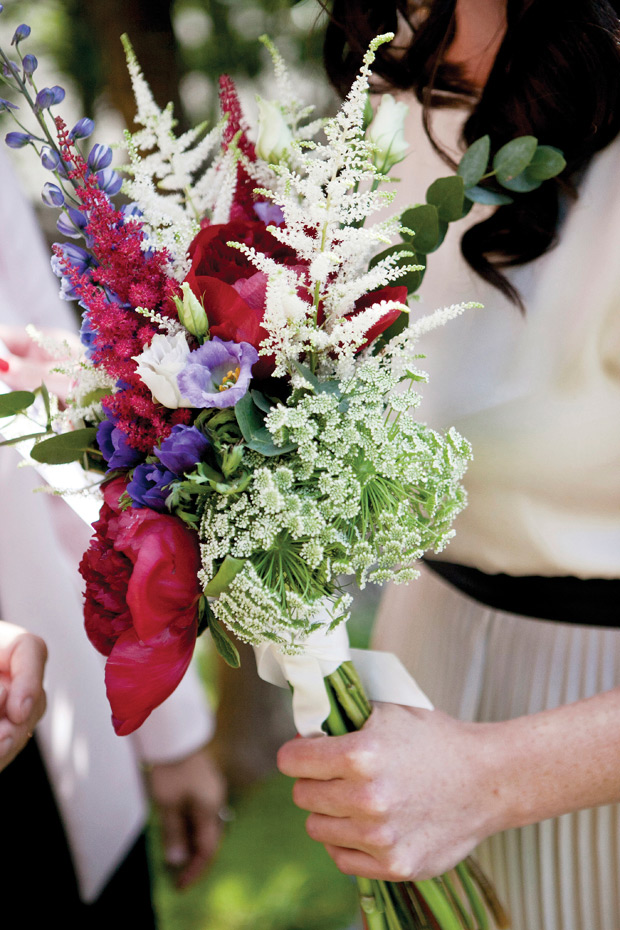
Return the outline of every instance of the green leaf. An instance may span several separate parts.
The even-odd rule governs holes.
[[[198,627],[197,634],[199,637],[208,628],[210,620],[214,617],[211,607],[206,597],[202,596],[199,601]],[[177,511],[177,515],[180,515],[183,519],[183,515]]]
[[[208,583],[204,589],[204,595],[212,597],[216,597],[226,591],[237,574],[241,571],[245,564],[246,559],[239,559],[226,555],[216,574]]]
[[[400,219],[402,225],[412,230],[416,234],[413,239],[405,234],[401,235],[405,241],[412,244],[417,253],[427,254],[436,248],[439,236],[438,208],[432,204],[421,204],[404,211]]]
[[[240,658],[239,653],[236,647],[221,625],[212,614],[209,620],[209,629],[215,646],[219,654],[229,666],[236,668],[240,667]]]
[[[253,388],[250,393],[254,404],[261,410],[266,413],[270,412],[274,405],[263,393]]]
[[[308,366],[304,365],[296,360],[293,360],[293,366],[297,371],[307,382],[315,393],[319,391],[320,387],[320,382]]]
[[[493,168],[500,183],[514,179],[530,164],[538,146],[537,139],[532,136],[521,136],[507,143],[499,149],[493,160]]]
[[[458,175],[440,178],[433,182],[428,189],[426,195],[427,203],[435,205],[438,211],[439,219],[449,223],[460,219],[463,210],[464,190],[463,178]]]
[[[36,461],[48,464],[64,464],[78,460],[87,452],[94,448],[97,429],[88,427],[61,434],[42,441],[36,444],[31,451],[31,457]]]
[[[0,395],[0,418],[13,416],[27,409],[35,400],[35,394],[28,391],[15,391],[6,393]]]
[[[409,314],[403,312],[399,316],[378,338],[372,346],[372,351],[374,355],[383,348],[389,341],[397,336],[408,326]]]
[[[513,198],[500,192],[478,186],[466,189],[465,197],[474,202],[489,205],[505,205],[513,202]]]
[[[526,170],[529,177],[542,181],[547,180],[556,176],[566,167],[566,161],[561,151],[555,147],[544,145],[539,145],[529,165]]]
[[[540,180],[530,178],[529,173],[529,169],[526,169],[514,178],[503,180],[498,178],[500,184],[508,190],[518,193],[528,193],[540,187],[544,183]]]
[[[238,424],[246,444],[250,449],[268,457],[279,455],[292,451],[297,447],[295,443],[286,443],[278,446],[274,441],[269,431],[264,424],[264,415],[254,402],[250,393],[248,391],[237,403],[234,408]]]
[[[373,268],[380,260],[391,255],[396,255],[400,252],[408,253],[397,260],[397,266],[402,268],[414,265],[425,265],[424,257],[416,254],[411,255],[413,250],[410,243],[393,245],[374,257],[369,264],[369,270]],[[423,267],[422,269],[406,271],[399,277],[390,282],[390,286],[407,286],[408,293],[412,293],[420,286],[423,275]]]
[[[465,189],[476,186],[486,172],[490,154],[490,135],[485,135],[471,144],[461,159],[457,169],[457,174],[463,178]]]

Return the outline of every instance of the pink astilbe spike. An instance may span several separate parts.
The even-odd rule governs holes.
[[[228,116],[223,133],[223,148],[227,148],[236,136],[236,145],[248,161],[252,162],[256,161],[256,153],[254,144],[249,140],[247,133],[248,127],[242,109],[234,82],[228,75],[222,75],[219,80],[219,94],[222,113]],[[244,220],[256,218],[253,207],[255,199],[254,190],[256,183],[250,176],[242,163],[238,163],[236,190],[230,216],[230,220]]]

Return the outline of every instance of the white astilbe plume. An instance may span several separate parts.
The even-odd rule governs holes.
[[[126,169],[130,177],[124,184],[124,192],[140,205],[147,246],[168,250],[172,260],[172,275],[181,282],[187,271],[186,253],[189,245],[198,231],[200,219],[212,208],[211,198],[215,165],[207,165],[221,145],[224,120],[204,136],[205,123],[177,137],[174,132],[175,122],[171,103],[162,111],[157,105],[138,63],[129,39],[123,35],[123,43],[137,107],[135,121],[142,129],[125,135],[130,161]]]

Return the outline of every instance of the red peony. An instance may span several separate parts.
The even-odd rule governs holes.
[[[267,278],[263,272],[258,271],[245,255],[227,245],[229,241],[242,242],[265,254],[283,266],[298,266],[300,261],[293,249],[280,243],[267,229],[263,221],[235,220],[224,224],[217,224],[204,227],[192,242],[189,250],[192,262],[186,281],[195,295],[203,301],[212,336],[216,336],[225,341],[248,342],[258,350],[268,334],[261,324],[264,315]],[[252,369],[254,377],[265,378],[271,374],[274,366],[273,359],[262,355]]]
[[[155,708],[172,693],[184,675],[192,656],[197,635],[198,603],[201,591],[197,576],[200,560],[196,534],[177,518],[144,508],[121,510],[119,500],[127,484],[118,477],[104,486],[104,501],[91,543],[80,564],[80,572],[85,580],[85,624],[87,633],[94,646],[107,657],[105,676],[107,693],[117,734],[126,735],[138,728]]]
[[[192,262],[186,281],[195,295],[203,301],[209,323],[211,335],[226,341],[247,342],[259,350],[261,343],[268,335],[262,324],[264,314],[267,277],[265,273],[258,271],[245,255],[227,245],[229,241],[243,242],[285,266],[297,268],[303,281],[304,266],[293,249],[280,243],[267,229],[262,221],[236,220],[228,223],[205,226],[194,239],[189,250]],[[407,287],[385,287],[359,299],[349,317],[381,300],[395,300],[406,303]],[[372,342],[398,318],[400,310],[390,310],[369,329],[364,347]],[[272,357],[261,356],[253,368],[253,377],[266,378],[273,372],[274,364]],[[321,322],[321,311],[319,307],[319,325]]]

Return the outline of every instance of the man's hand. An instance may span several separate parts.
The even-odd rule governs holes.
[[[10,763],[26,744],[45,709],[46,701],[43,686],[43,674],[48,651],[42,639],[17,626],[0,621],[0,771]]]
[[[165,860],[169,867],[176,872],[176,883],[179,888],[187,887],[197,879],[216,851],[220,836],[222,824],[219,814],[225,801],[226,793],[224,780],[207,749],[204,747],[182,760],[175,763],[154,765],[148,775],[150,792],[158,810],[162,830]]]

